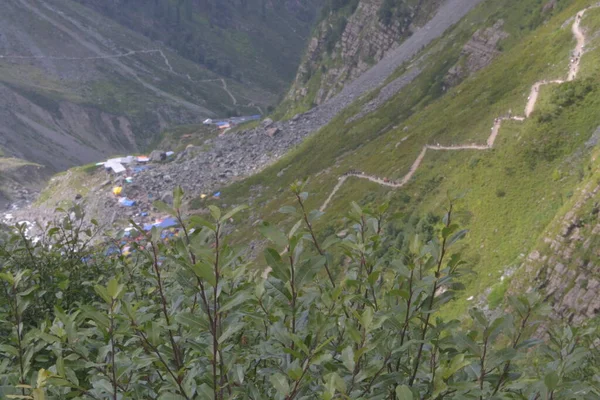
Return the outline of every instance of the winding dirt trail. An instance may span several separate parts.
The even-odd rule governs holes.
[[[237,100],[236,98],[231,91],[230,92],[227,86],[226,81],[224,78],[221,78],[220,80],[223,86],[223,89],[230,97],[232,99],[233,105],[237,105]]]
[[[407,184],[414,175],[420,166],[428,150],[435,151],[453,151],[468,150],[485,151],[493,148],[494,144],[502,126],[502,122],[508,120],[521,121],[525,121],[533,112],[537,103],[540,89],[543,85],[554,84],[561,84],[565,82],[564,80],[542,80],[534,84],[531,89],[524,112],[525,116],[518,116],[500,117],[496,118],[491,129],[491,133],[487,140],[485,145],[471,144],[466,144],[451,146],[429,145],[425,145],[411,166],[407,174],[399,181],[391,181],[386,178],[381,178],[361,172],[349,172],[339,177],[337,183],[330,194],[321,207],[319,211],[324,211],[347,180],[351,177],[368,180],[377,184],[395,189],[401,188]],[[586,11],[590,9],[600,7],[600,3],[586,8],[577,13],[572,28],[572,32],[577,42],[576,46],[571,56],[569,66],[567,81],[572,81],[576,78],[579,71],[581,58],[583,54],[585,43],[585,36],[581,29],[581,21]]]
[[[17,0],[32,12],[74,38],[78,42],[88,49],[96,53],[96,56],[82,57],[74,57],[43,55],[31,56],[27,56],[12,54],[0,54],[0,59],[11,60],[44,59],[60,61],[83,61],[106,60],[114,63],[131,75],[145,87],[151,90],[157,94],[166,97],[191,109],[209,114],[213,114],[203,107],[184,100],[163,91],[144,81],[138,77],[134,70],[120,63],[118,59],[131,57],[140,54],[159,54],[163,59],[168,72],[174,75],[185,78],[194,83],[205,82],[220,82],[223,89],[231,99],[234,106],[238,104],[238,101],[234,94],[230,91],[224,78],[210,79],[202,79],[198,80],[194,79],[188,74],[182,74],[176,71],[171,64],[169,59],[162,49],[155,49],[133,50],[116,54],[106,54],[96,45],[86,41],[77,35],[72,31],[48,16],[24,0]],[[53,8],[49,7],[50,11],[57,12]]]

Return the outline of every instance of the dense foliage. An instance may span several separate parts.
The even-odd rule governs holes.
[[[386,233],[386,207],[362,208],[354,203],[348,215],[348,230],[321,240],[313,227],[323,213],[304,209],[307,195],[297,184],[292,189],[297,205],[280,210],[298,221],[285,231],[266,223],[258,229],[272,244],[263,253],[269,269],[265,270],[246,258],[247,249],[228,244],[229,224],[243,206],[225,213],[211,205],[207,220],[197,215],[185,216],[181,210],[182,190],[175,191],[173,208],[158,202],[156,207],[175,216],[182,225],[181,236],[165,244],[156,228],[137,244],[132,256],[110,256],[91,244],[98,233],[94,225],[84,230],[82,210],[76,209],[46,229],[46,234],[34,244],[21,226],[2,243],[0,311],[0,381],[3,398],[40,399],[414,399],[596,399],[600,394],[598,378],[600,356],[593,342],[599,332],[594,328],[555,328],[544,334],[543,322],[547,309],[533,293],[509,299],[508,313],[493,318],[474,308],[463,321],[445,320],[439,310],[461,290],[460,277],[469,271],[453,247],[467,234],[453,222],[452,206],[440,221],[427,244],[414,236],[406,253],[396,251]]]

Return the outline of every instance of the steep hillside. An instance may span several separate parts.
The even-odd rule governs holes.
[[[552,9],[536,2],[486,1],[440,40],[427,48],[413,65],[399,70],[394,77],[410,76],[412,69],[419,69],[421,73],[398,92],[376,91],[344,111],[323,129],[282,160],[262,173],[222,191],[222,201],[230,205],[250,202],[262,210],[247,218],[250,224],[259,220],[290,219],[276,211],[293,201],[286,190],[289,184],[304,176],[308,181],[305,190],[311,194],[307,202],[310,208],[323,208],[326,213],[321,228],[342,226],[341,214],[351,199],[362,204],[390,202],[391,211],[405,214],[404,225],[387,227],[397,235],[399,248],[406,246],[405,239],[413,231],[426,232],[435,219],[426,215],[436,215],[450,202],[449,198],[461,194],[456,203],[460,223],[471,230],[464,250],[478,275],[467,281],[467,291],[463,300],[455,304],[456,313],[464,309],[471,297],[498,283],[508,268],[520,263],[521,254],[528,254],[538,236],[553,218],[583,177],[590,150],[585,144],[600,123],[597,112],[599,83],[597,71],[598,9],[592,9],[582,17],[581,29],[587,40],[584,47],[579,29],[574,35],[576,14],[591,3],[586,1],[560,2]],[[504,52],[493,63],[452,88],[444,90],[444,82],[476,30],[495,26],[500,19],[509,36],[521,39],[504,41]],[[382,106],[374,111],[368,106],[380,97]],[[542,80],[550,84],[535,85]]]
[[[293,85],[284,104],[296,111],[322,103],[336,94],[348,83],[354,80],[371,67],[383,59],[391,49],[395,48],[421,26],[425,24],[435,12],[442,1],[436,0],[348,0],[332,2],[323,10],[320,22],[316,28]]]
[[[304,7],[283,4],[285,23],[278,22],[275,27],[266,21],[248,20],[248,25],[202,25],[202,15],[193,14],[195,26],[204,26],[205,30],[193,32],[193,38],[186,36],[178,37],[177,44],[187,43],[195,48],[200,37],[213,53],[236,58],[227,68],[214,66],[209,62],[201,62],[179,47],[169,47],[175,40],[175,35],[166,44],[161,29],[172,26],[158,16],[153,19],[143,13],[144,7],[131,8],[132,2],[111,2],[93,3],[90,8],[70,0],[51,1],[9,0],[3,3],[0,19],[0,146],[7,154],[46,165],[56,170],[101,159],[111,154],[141,151],[165,128],[176,125],[198,122],[207,117],[260,113],[275,100],[290,79],[294,53],[300,54],[311,20],[311,13]],[[290,43],[284,52],[268,40],[264,41],[266,48],[279,52],[277,57],[267,56],[261,50],[251,46],[248,37],[234,29],[248,30],[250,26],[268,27],[279,30],[279,34],[260,28],[257,34],[276,37],[277,43]],[[148,37],[119,24],[131,14],[130,27],[141,27],[140,18],[146,23],[156,24]],[[272,20],[279,10],[276,2],[265,8],[265,18]],[[114,19],[103,16],[93,9],[112,11]],[[270,64],[275,58],[286,65]],[[288,71],[277,75],[274,70]]]
[[[447,312],[458,315],[475,300],[500,304],[510,275],[539,244],[538,237],[551,237],[545,229],[570,206],[574,191],[590,178],[587,167],[595,145],[594,133],[600,125],[597,109],[600,90],[599,69],[600,8],[585,9],[593,3],[579,0],[542,4],[535,1],[489,0],[465,10],[460,0],[444,2],[435,17],[373,68],[317,108],[284,122],[266,123],[249,131],[215,137],[199,132],[200,146],[182,151],[174,162],[157,165],[150,171],[136,175],[132,196],[138,196],[145,209],[125,211],[130,214],[152,208],[148,199],[162,197],[176,185],[183,185],[189,195],[221,191],[219,198],[199,198],[190,203],[200,212],[212,202],[224,206],[250,203],[253,209],[238,220],[234,236],[241,240],[254,239],[254,226],[264,220],[293,223],[293,217],[277,212],[294,201],[287,188],[300,179],[306,179],[307,207],[326,212],[316,225],[324,233],[345,228],[344,212],[351,200],[364,204],[390,203],[390,212],[403,214],[403,222],[385,227],[395,237],[398,250],[407,249],[407,238],[416,232],[428,238],[443,209],[454,200],[456,221],[471,231],[462,249],[477,274],[464,280],[467,291]],[[97,195],[109,191],[98,175],[85,191],[90,199],[103,202],[102,211],[114,208],[115,200]],[[480,52],[490,59],[487,66],[470,67],[469,57],[482,49],[478,44],[493,42],[497,53]],[[460,78],[449,84],[448,78],[464,65]],[[226,187],[230,183],[265,167],[263,171]],[[73,190],[53,189],[55,193],[78,193]],[[273,164],[286,150],[298,146]],[[461,20],[441,37],[445,29]]]
[[[320,6],[324,0],[181,0],[176,2],[168,0],[155,0],[151,2],[144,0],[122,0],[109,2],[96,0],[76,0],[129,28],[153,40],[162,42],[184,57],[222,76],[254,85],[277,95],[287,88],[296,71],[311,28]]]

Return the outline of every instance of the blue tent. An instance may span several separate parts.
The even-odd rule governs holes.
[[[134,201],[126,198],[119,201],[119,203],[123,206],[127,207],[131,207],[135,205],[137,203]]]
[[[172,218],[166,218],[156,226],[158,226],[160,228],[166,229],[167,228],[173,227],[178,225],[178,223],[176,219]]]
[[[175,218],[169,217],[158,223],[150,224],[146,224],[144,225],[144,229],[145,231],[149,231],[154,227],[156,227],[160,229],[165,229],[176,226],[179,224]]]

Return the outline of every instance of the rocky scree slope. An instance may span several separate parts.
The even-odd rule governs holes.
[[[258,82],[236,80],[212,71],[205,66],[181,57],[163,43],[152,40],[127,28],[89,8],[70,0],[53,1],[5,0],[0,15],[0,147],[11,156],[43,164],[55,171],[101,159],[110,155],[135,151],[145,148],[160,131],[170,126],[198,122],[208,116],[219,116],[235,113],[256,114],[274,101],[278,93]],[[240,57],[253,58],[247,53]]]

